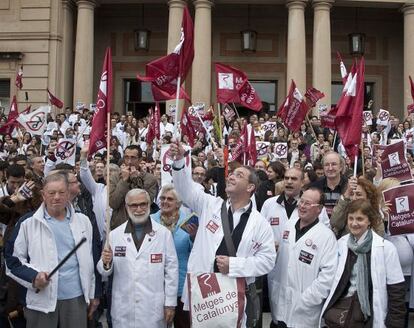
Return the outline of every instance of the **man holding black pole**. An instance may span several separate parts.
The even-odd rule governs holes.
[[[28,328],[64,328],[75,327],[80,328],[87,327],[87,315],[88,305],[94,297],[95,286],[94,265],[92,253],[92,227],[88,218],[80,213],[76,213],[70,202],[69,181],[66,173],[55,173],[50,175],[45,179],[42,193],[43,202],[39,209],[30,217],[19,221],[11,237],[6,244],[5,255],[7,270],[7,274],[27,289],[25,313]],[[61,267],[52,278],[49,274],[74,247],[83,237],[87,240]]]
[[[258,184],[258,178],[253,168],[246,166],[239,167],[230,174],[226,182],[227,202],[221,198],[206,194],[196,186],[184,161],[185,151],[180,142],[170,144],[170,156],[175,159],[172,167],[174,186],[184,202],[199,215],[199,226],[188,264],[188,273],[198,274],[215,272],[224,274],[231,278],[244,278],[247,286],[247,307],[253,311],[247,311],[246,316],[243,320],[242,327],[254,327],[258,318],[257,299],[254,284],[255,278],[269,273],[275,265],[276,254],[271,226],[264,218],[252,205],[251,198]],[[182,298],[185,310],[189,308],[189,297],[187,285],[185,285]],[[225,236],[224,229],[228,231]],[[228,222],[225,227],[223,222]],[[227,215],[221,215],[227,211]],[[231,252],[236,254],[231,256]],[[227,247],[227,243],[231,248]]]

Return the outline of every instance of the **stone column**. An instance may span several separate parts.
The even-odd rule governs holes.
[[[63,48],[62,54],[63,72],[62,87],[63,101],[66,106],[73,107],[73,74],[74,64],[73,60],[74,58],[73,54],[74,38],[74,20],[73,16],[74,8],[74,4],[73,0],[62,0],[63,10]]]
[[[326,104],[330,109],[331,99],[331,37],[330,14],[330,9],[332,6],[333,0],[313,0],[314,15],[313,38],[313,62],[312,83],[315,88],[323,92],[325,96],[319,103]]]
[[[214,2],[210,0],[194,0],[195,11],[194,34],[194,42],[195,54],[192,69],[192,94],[191,96],[192,102],[204,102],[207,109],[210,106],[211,98],[211,64],[212,46],[211,23],[211,10]]]
[[[93,89],[94,47],[94,9],[96,5],[95,0],[77,0],[78,10],[78,15],[76,35],[75,60],[74,79],[74,95],[73,99],[75,105],[78,100],[88,106],[93,102]]]
[[[167,53],[171,53],[175,48],[180,41],[182,20],[184,7],[186,6],[187,2],[186,0],[168,0],[169,10],[169,15],[168,38],[168,48]],[[171,105],[175,106],[176,102],[175,100],[171,100],[166,102],[166,108],[167,112]],[[185,101],[181,100],[179,102],[179,110],[178,117],[181,117],[182,108]]]
[[[306,45],[305,41],[306,37],[305,32],[305,20],[304,13],[307,2],[307,0],[287,0],[286,5],[288,9],[288,27],[287,50],[287,81],[286,90],[288,91],[292,79],[296,81],[296,85],[303,94],[304,94],[306,86]]]
[[[411,95],[409,77],[410,74],[414,79],[414,60],[413,56],[414,52],[414,4],[407,4],[402,7],[402,11],[404,16],[404,116],[407,112],[406,107],[413,102]]]

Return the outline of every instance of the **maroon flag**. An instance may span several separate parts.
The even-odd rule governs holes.
[[[364,78],[365,64],[363,56],[357,65],[355,62],[351,70],[348,75],[347,82],[344,87],[343,93],[337,104],[337,114],[335,120],[335,124],[343,145],[348,155],[353,159],[358,153],[358,149],[361,139],[363,118],[364,96]]]
[[[255,111],[260,111],[262,107],[262,102],[255,90],[248,80],[245,73],[231,66],[218,63],[215,64],[216,75],[217,97],[217,103],[237,103]]]
[[[339,63],[340,67],[340,71],[342,79],[343,84],[345,85],[347,80],[348,73],[345,65],[339,52],[337,50],[337,56]]]
[[[414,184],[410,183],[410,184],[403,185],[391,188],[384,191],[383,192],[384,201],[389,205],[389,227],[389,231],[391,235],[396,235],[414,233]]]
[[[194,56],[194,28],[192,19],[187,6],[185,6],[184,9],[181,29],[181,33],[180,42],[173,52],[179,54],[179,74],[181,78],[181,83],[185,78],[192,64]]]
[[[107,115],[111,112],[112,98],[112,59],[111,48],[107,47],[106,51],[103,66],[100,82],[97,98],[95,115],[93,117],[88,154],[91,156],[92,154],[106,146],[106,135],[108,127],[107,124]]]
[[[323,92],[320,91],[313,87],[311,87],[306,91],[305,96],[308,100],[308,104],[310,108],[315,107],[316,103],[325,96]]]
[[[16,76],[15,83],[16,87],[20,90],[22,89],[23,85],[22,81],[23,75],[23,66],[20,66],[19,70]]]
[[[298,131],[309,109],[309,107],[306,103],[302,95],[296,86],[295,82],[292,80],[288,96],[286,98],[282,106],[280,107],[277,115],[282,118],[284,123],[287,128],[294,132]]]
[[[241,162],[243,159],[243,154],[246,150],[247,148],[248,134],[247,127],[247,123],[245,123],[240,134],[240,138],[238,139],[236,144],[234,148],[232,149],[231,150],[232,161],[237,161]]]
[[[63,102],[52,94],[49,89],[47,89],[48,97],[50,104],[55,106],[59,108],[59,109],[63,108]]]
[[[335,119],[337,111],[337,108],[334,104],[329,111],[323,112],[320,113],[321,124],[322,126],[323,127],[331,129],[336,129],[335,123]]]
[[[182,134],[187,136],[189,143],[189,145],[193,148],[196,135],[196,132],[191,121],[187,112],[188,111],[183,111],[182,119],[181,120],[180,125],[181,123],[181,128]]]
[[[159,104],[160,103],[156,102],[154,113],[154,117],[153,121],[154,131],[155,138],[159,140],[160,138],[160,115],[160,109]]]
[[[137,75],[137,79],[143,81],[151,82],[151,84],[154,100],[158,101],[175,99],[176,97],[178,78],[180,78],[180,85],[184,82],[186,76],[191,66],[194,56],[193,23],[187,7],[185,7],[184,10],[181,31],[180,41],[172,53],[151,62],[146,65],[146,76],[144,77]],[[189,100],[188,96],[180,86],[180,93],[177,98]]]
[[[249,142],[247,146],[249,158],[248,164],[252,166],[254,166],[257,160],[257,152],[255,134],[254,129],[252,126],[250,130],[250,135]]]
[[[413,101],[414,101],[414,84],[412,79],[410,75],[409,77],[410,83],[410,88]],[[408,104],[407,109],[409,114],[410,114],[414,113],[414,103],[409,105]]]
[[[11,103],[7,121],[1,128],[0,126],[0,133],[5,134],[11,134],[14,128],[18,125],[17,121],[17,117],[19,116],[17,104],[16,96],[13,96],[12,103]]]

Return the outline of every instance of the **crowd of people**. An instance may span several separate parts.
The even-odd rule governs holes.
[[[402,121],[391,115],[387,125],[363,125],[356,177],[352,158],[348,158],[336,131],[322,126],[319,115],[309,116],[297,132],[288,131],[274,112],[255,113],[247,117],[221,118],[221,133],[205,121],[206,131],[199,131],[191,148],[185,136],[177,140],[172,116],[163,113],[160,124],[160,138],[147,143],[150,117],[135,118],[132,114],[112,113],[110,146],[88,155],[92,113],[87,109],[72,110],[66,107],[65,113],[48,116],[46,133],[38,137],[16,126],[11,133],[0,135],[0,244],[2,249],[0,279],[0,327],[100,327],[104,312],[109,327],[191,327],[191,298],[187,274],[220,273],[229,277],[245,279],[247,303],[241,326],[262,327],[261,312],[270,310],[272,319],[271,327],[408,327],[409,311],[414,305],[414,234],[391,236],[388,227],[388,205],[380,192],[402,183],[396,179],[383,177],[376,145],[387,145],[397,140],[404,140],[407,162],[414,172],[413,147],[414,123],[411,114]],[[248,164],[235,155],[244,127],[251,130],[258,144],[265,145]],[[73,139],[77,149],[74,163],[57,161],[56,152],[61,138]],[[52,275],[54,268],[81,242],[73,255]],[[274,149],[278,143],[286,143],[287,151],[283,157]],[[166,144],[171,162],[168,166],[161,154]],[[256,297],[260,300],[260,310],[249,302]],[[8,121],[2,116],[0,127]],[[165,180],[166,170],[170,180]]]

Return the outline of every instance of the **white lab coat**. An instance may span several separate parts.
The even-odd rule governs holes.
[[[125,232],[128,221],[111,231],[109,237],[109,243],[114,256],[110,270],[104,270],[102,260],[98,261],[97,268],[102,276],[108,276],[113,273],[112,302],[111,313],[113,328],[132,328],[139,327],[158,328],[167,327],[164,317],[164,306],[176,306],[178,286],[178,262],[173,239],[170,231],[152,219],[152,233],[146,234],[138,253],[131,234]]]
[[[271,293],[272,311],[273,307],[277,311],[272,314],[276,320],[283,321],[290,327],[301,327],[306,328],[317,327],[323,303],[327,297],[333,281],[337,265],[337,242],[333,232],[326,227],[323,223],[319,222],[303,235],[296,243],[295,240],[296,236],[295,221],[288,221],[279,248],[275,271],[273,289]]]
[[[195,212],[200,214],[199,219],[199,227],[189,260],[188,265],[188,273],[199,273],[214,272],[214,263],[216,252],[223,239],[223,234],[221,218],[221,208],[223,200],[203,192],[192,179],[190,170],[186,167],[178,171],[172,169],[175,188],[185,204],[191,208]],[[236,253],[236,257],[230,257],[228,277],[245,277],[247,284],[254,282],[255,278],[268,273],[274,266],[276,255],[272,233],[270,225],[256,209],[252,208],[250,216],[248,220],[240,243]],[[188,295],[187,284],[185,284],[182,299],[186,310],[188,307]],[[175,162],[173,167],[179,168],[183,167],[184,161],[180,160]]]
[[[272,228],[275,244],[276,242],[279,246],[282,239],[282,234],[286,227],[286,225],[289,221],[296,223],[298,219],[298,210],[296,206],[289,219],[286,213],[286,208],[285,208],[283,200],[280,203],[279,197],[283,197],[282,195],[278,195],[270,198],[265,201],[261,209],[261,213],[270,224]],[[269,298],[271,301],[273,298],[273,293],[271,292],[275,289],[274,283],[276,279],[276,265],[272,270],[267,277],[268,282]],[[272,317],[273,322],[277,322],[276,315],[276,302],[270,301],[270,305]]]
[[[381,237],[372,231],[373,238],[371,252],[371,275],[373,290],[373,327],[378,328],[385,328],[385,321],[387,313],[388,298],[387,293],[387,285],[400,283],[404,281],[404,278],[395,246],[390,242]],[[328,298],[326,300],[321,313],[321,319],[337,287],[343,273],[346,262],[348,251],[348,240],[351,234],[347,234],[338,241],[339,259],[338,267],[335,276]]]

